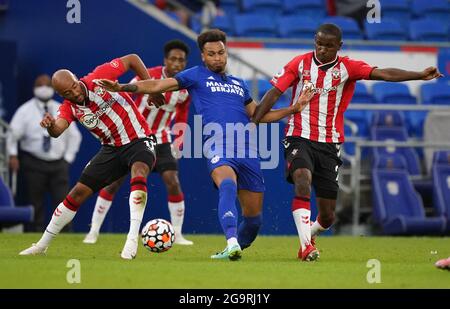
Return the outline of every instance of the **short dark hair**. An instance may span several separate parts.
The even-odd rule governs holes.
[[[316,36],[319,32],[323,32],[321,33],[334,36],[340,41],[342,40],[342,32],[339,26],[336,25],[331,23],[326,23],[319,26],[316,32]]]
[[[175,39],[175,40],[168,41],[164,46],[164,55],[166,59],[171,50],[175,49],[179,49],[185,52],[186,56],[188,56],[190,50],[188,46],[183,41]]]
[[[203,48],[206,43],[211,42],[216,42],[220,41],[224,43],[225,46],[226,44],[226,33],[218,29],[211,29],[200,34],[197,39],[198,46],[200,49],[200,51],[203,51]]]

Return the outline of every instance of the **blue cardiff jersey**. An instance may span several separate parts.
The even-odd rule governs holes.
[[[252,102],[247,85],[242,79],[230,75],[215,73],[203,65],[191,68],[178,73],[175,77],[178,83],[180,89],[187,89],[191,97],[197,113],[202,115],[203,125],[205,126],[212,123],[220,125],[224,138],[227,131],[227,124],[241,124],[245,126],[251,122],[244,106]],[[215,139],[220,140],[218,133],[214,132]],[[249,148],[249,142],[247,139],[245,143],[245,148]],[[204,140],[206,140],[212,136],[205,136]],[[238,140],[234,137],[234,141]],[[235,132],[235,135],[240,134]]]

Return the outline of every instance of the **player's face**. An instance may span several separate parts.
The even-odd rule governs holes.
[[[224,43],[220,41],[215,42],[207,42],[204,46],[202,52],[202,59],[206,66],[212,71],[216,73],[224,73],[226,68],[227,60],[227,52]]]
[[[336,38],[336,36],[320,32],[315,35],[315,50],[316,56],[319,61],[323,63],[327,63],[333,61],[336,57],[337,52],[342,47],[342,42]]]
[[[172,77],[181,71],[186,67],[187,60],[186,58],[186,54],[183,50],[177,49],[171,49],[166,58],[164,58],[164,63],[168,77]]]
[[[72,102],[77,104],[81,104],[85,101],[86,95],[80,81],[76,80],[69,80],[64,86],[62,90],[58,91],[61,96],[66,99]]]

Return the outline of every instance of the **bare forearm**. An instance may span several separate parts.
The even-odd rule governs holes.
[[[281,108],[283,109],[271,110],[263,116],[263,118],[259,121],[263,123],[275,122],[280,120],[292,114],[293,112],[291,108]]]
[[[400,69],[394,68],[388,68],[384,69],[376,69],[372,72],[371,77],[371,79],[376,80],[381,80],[394,82],[398,82],[412,80],[419,80],[423,79],[423,72],[408,71]]]
[[[146,67],[142,60],[138,55],[134,54],[130,54],[121,58],[126,70],[132,70],[141,80],[145,80],[150,79],[150,77]]]
[[[256,108],[252,118],[252,120],[256,125],[260,122],[267,122],[269,121],[264,121],[262,120],[265,115],[269,112],[282,93],[278,89],[274,88],[273,88],[267,92],[260,103]],[[280,119],[283,118],[282,116]]]
[[[68,122],[65,119],[59,118],[55,120],[55,122],[49,127],[47,127],[47,131],[51,137],[56,138],[60,136],[68,127],[69,126]]]

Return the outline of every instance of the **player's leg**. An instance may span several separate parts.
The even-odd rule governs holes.
[[[318,235],[322,232],[328,230],[333,224],[335,220],[336,199],[332,199],[322,198],[317,197],[318,208],[319,212],[315,222],[311,225],[311,236],[314,237]]]
[[[314,169],[314,158],[312,149],[309,141],[299,138],[290,138],[285,140],[285,156],[287,164],[287,169],[286,173],[288,182],[294,183],[294,188],[295,196],[292,202],[292,213],[299,237],[300,241],[300,248],[298,254],[298,258],[307,261],[311,261],[317,259],[319,255],[318,251],[311,243],[311,232],[310,217],[311,213],[310,206],[310,202],[312,178],[312,172]]]
[[[242,249],[249,247],[256,238],[262,224],[263,193],[265,189],[264,181],[261,169],[261,164],[258,158],[245,158],[236,160],[239,162],[238,185],[238,195],[242,211],[243,219],[238,228],[238,240]]]
[[[168,207],[170,214],[171,220],[175,233],[175,244],[186,245],[191,245],[194,243],[192,241],[185,239],[182,233],[182,229],[184,218],[185,210],[184,195],[182,191],[178,176],[178,172],[175,170],[167,170],[163,172],[162,171],[161,175],[166,187],[168,194]]]
[[[211,176],[215,184],[219,190],[219,197],[218,212],[219,220],[227,240],[227,248],[220,253],[211,256],[211,258],[216,259],[228,258],[231,260],[238,260],[241,256],[241,249],[238,243],[237,236],[237,218],[238,216],[236,204],[237,192],[237,178],[235,170],[231,166],[225,164],[214,168],[211,173]]]
[[[92,216],[90,229],[88,233],[84,238],[83,242],[87,244],[96,244],[100,231],[101,227],[108,212],[111,206],[113,199],[115,195],[118,191],[125,180],[126,176],[123,177],[115,181],[109,185],[101,189],[99,193],[96,201],[94,210]]]
[[[192,245],[193,241],[186,240],[182,234],[182,227],[184,219],[185,209],[184,197],[178,176],[178,162],[172,154],[171,146],[170,143],[164,143],[156,146],[156,152],[157,158],[155,170],[159,172],[166,187],[168,194],[168,207],[171,219],[171,222],[175,232],[175,244],[188,245]]]
[[[254,192],[246,190],[239,190],[238,195],[242,210],[243,219],[238,228],[238,240],[242,250],[250,246],[256,238],[262,224],[262,216],[263,196],[263,192]]]
[[[61,160],[58,162],[52,163],[49,169],[49,178],[48,189],[50,193],[52,199],[52,203],[57,204],[61,203],[65,198],[67,193],[70,190],[69,169],[70,164],[63,160]],[[71,224],[69,223],[61,232],[66,232],[71,231]]]
[[[130,211],[130,226],[125,245],[121,253],[121,257],[124,259],[131,259],[135,258],[137,251],[139,234],[147,200],[147,177],[154,165],[156,157],[155,155],[153,139],[147,138],[143,138],[122,149],[120,155],[123,161],[127,163],[131,170],[130,191],[129,201]]]
[[[62,202],[58,205],[54,212],[51,220],[41,238],[36,244],[34,244],[29,248],[19,253],[21,255],[33,255],[45,253],[52,240],[62,229],[66,225],[71,222],[80,206],[89,196],[93,194],[93,190],[89,187],[81,182],[77,182],[77,183]]]

